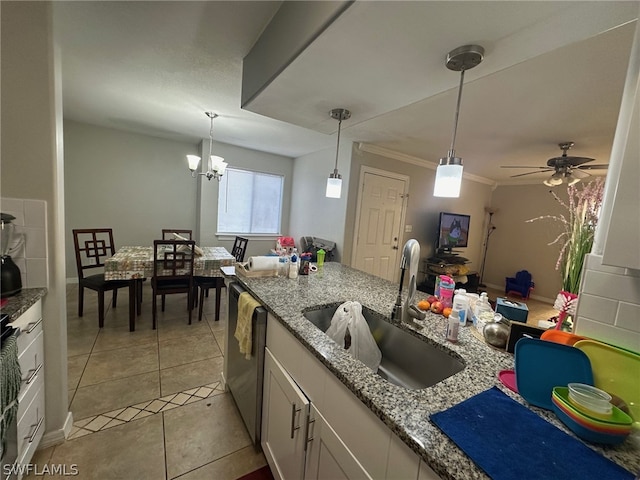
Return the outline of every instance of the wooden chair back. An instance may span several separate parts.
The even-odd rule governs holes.
[[[73,229],[74,244],[78,276],[80,280],[85,279],[85,271],[104,267],[104,260],[115,255],[115,248],[112,229],[108,228],[101,228],[99,229]]]
[[[245,256],[248,239],[243,237],[236,236],[233,247],[231,253],[235,258],[237,262],[242,262]]]
[[[173,235],[174,233],[186,238],[189,240],[192,240],[192,230],[184,229],[162,229],[162,240],[176,240]]]
[[[154,254],[153,277],[155,283],[160,282],[178,284],[181,280],[185,285],[193,282],[195,247],[195,242],[192,240],[185,241],[179,240],[154,240]]]

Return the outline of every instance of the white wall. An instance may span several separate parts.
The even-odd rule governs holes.
[[[41,445],[49,445],[63,440],[65,432],[71,429],[71,415],[68,408],[66,313],[66,292],[64,258],[64,187],[62,151],[62,117],[59,60],[54,50],[51,2],[0,2],[1,32],[1,150],[2,165],[1,186],[2,197],[46,202],[46,217],[48,293],[43,300],[43,317],[45,365],[45,433]]]
[[[77,278],[72,233],[73,228],[113,228],[116,247],[127,245],[151,245],[153,240],[160,238],[162,228],[175,228],[196,229],[197,182],[191,176],[186,163],[186,154],[198,154],[198,145],[174,141],[71,121],[64,121],[65,156],[66,253],[67,278]]]
[[[198,154],[206,158],[201,152],[202,147],[208,155],[208,138],[197,144],[175,141],[65,120],[65,137],[66,259],[68,280],[77,278],[71,230],[75,228],[113,228],[116,246],[133,245],[150,245],[154,239],[160,238],[162,228],[182,228],[194,230],[195,240],[201,246],[223,246],[230,250],[234,239],[216,236],[218,182],[201,176],[197,179],[192,178],[186,163],[186,154]],[[265,172],[285,175],[282,227],[284,232],[288,232],[293,164],[293,159],[222,143],[214,142],[213,153],[224,157],[230,166]],[[263,237],[252,237],[247,248],[247,256],[265,254],[275,246],[275,236]]]
[[[561,244],[550,245],[563,230],[563,226],[558,222],[548,219],[527,223],[526,220],[548,215],[567,215],[568,211],[550,194],[550,188],[541,183],[533,185],[518,185],[498,186],[492,197],[492,208],[496,209],[491,222],[497,227],[490,237],[483,283],[501,289],[505,288],[505,276],[513,277],[518,270],[528,270],[532,275],[535,286],[531,297],[553,302],[562,286],[561,272],[555,269],[560,250]],[[566,201],[568,197],[565,185],[554,190],[559,197]]]
[[[338,170],[343,179],[341,199],[325,197],[328,175],[334,171],[336,149],[326,149],[297,158],[294,163],[292,198],[291,214],[290,233],[298,245],[302,236],[315,236],[327,240],[336,242],[336,249],[332,261],[344,261],[345,235],[345,224],[346,210],[349,193],[350,168],[352,147],[350,142],[342,142],[340,146],[338,165]]]
[[[435,169],[428,166],[426,162],[419,159],[389,152],[385,155],[382,149],[377,154],[354,148],[350,175],[349,196],[345,230],[345,237],[350,240],[345,249],[344,263],[350,264],[352,249],[351,242],[356,228],[355,223],[357,203],[358,184],[361,167],[366,166],[410,176],[409,195],[405,224],[411,226],[413,232],[404,232],[404,225],[400,246],[413,237],[420,243],[422,260],[426,259],[434,254],[440,212],[450,212],[470,215],[469,247],[460,249],[460,254],[469,260],[468,267],[472,272],[480,269],[485,217],[484,208],[491,205],[491,186],[471,179],[467,175],[463,179],[460,198],[438,198],[433,196],[433,189],[435,178]],[[423,270],[424,265],[421,261],[420,269]]]

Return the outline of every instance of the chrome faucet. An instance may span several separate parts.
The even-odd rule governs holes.
[[[413,318],[425,318],[425,314],[417,309],[413,304],[417,287],[417,276],[419,267],[420,253],[420,246],[417,240],[411,239],[405,243],[400,264],[401,272],[398,295],[393,309],[392,316],[393,319],[399,319],[405,322],[411,322]],[[402,292],[405,273],[408,266],[409,272],[409,282],[407,296],[403,305],[402,301]]]

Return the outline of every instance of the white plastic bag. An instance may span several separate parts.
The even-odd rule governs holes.
[[[330,327],[326,332],[328,336],[342,347],[345,348],[345,337],[347,337],[347,352],[360,361],[375,372],[378,368],[381,361],[382,355],[375,341],[367,323],[362,313],[362,306],[359,302],[349,301],[339,306],[332,319]],[[350,337],[350,345],[348,345],[347,329]]]

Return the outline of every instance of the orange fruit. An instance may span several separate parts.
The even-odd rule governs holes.
[[[429,310],[431,305],[430,304],[427,300],[421,300],[417,305],[419,309],[424,310],[422,311],[427,311]]]
[[[448,307],[444,309],[443,312],[442,312],[445,318],[448,318],[452,310],[452,308]]]

